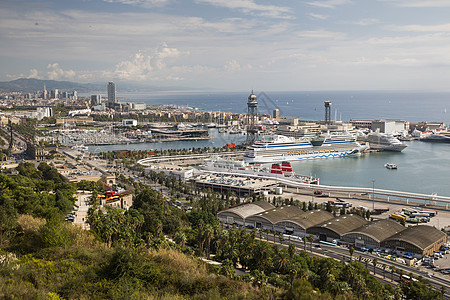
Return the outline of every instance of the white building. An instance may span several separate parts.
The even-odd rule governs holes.
[[[406,129],[407,122],[403,121],[391,120],[374,120],[372,123],[372,131],[377,131],[378,129],[380,133],[394,134],[399,133],[400,133],[406,130],[407,128]]]
[[[127,127],[137,126],[137,120],[131,119],[126,119],[122,120],[122,126],[129,126]]]

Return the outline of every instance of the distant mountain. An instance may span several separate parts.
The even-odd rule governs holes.
[[[25,92],[42,91],[45,83],[47,91],[58,89],[64,91],[71,91],[75,90],[78,92],[99,91],[104,90],[106,91],[106,84],[88,84],[78,83],[66,81],[44,80],[37,79],[33,78],[22,78],[11,81],[5,82],[0,82],[0,91],[7,92]]]
[[[101,92],[106,93],[107,89],[107,82],[101,84],[95,83],[96,84],[88,83],[88,84],[65,81],[43,80],[32,78],[21,78],[12,81],[4,82],[0,82],[0,92],[25,92],[42,91],[45,83],[47,91],[56,89],[63,91],[71,91],[75,90],[78,92]],[[151,86],[146,83],[138,83],[114,81],[116,84],[117,91],[131,90],[135,91],[140,90],[166,91],[193,90],[197,89],[192,88],[169,86]]]

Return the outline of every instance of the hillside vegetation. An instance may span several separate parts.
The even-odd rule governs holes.
[[[441,293],[431,289],[424,281],[394,288],[389,285],[384,286],[371,275],[367,267],[356,261],[346,263],[326,258],[312,258],[304,251],[298,251],[292,243],[287,249],[271,245],[261,240],[256,231],[248,232],[242,228],[222,229],[214,214],[218,207],[229,203],[212,192],[192,194],[193,212],[187,213],[166,204],[164,197],[158,192],[140,184],[134,183],[135,196],[133,207],[127,211],[116,209],[99,210],[95,200],[89,213],[90,231],[85,231],[64,221],[64,216],[72,209],[74,201],[73,194],[79,188],[91,189],[95,195],[103,185],[81,182],[78,186],[62,181],[56,171],[43,162],[36,168],[31,163],[23,163],[17,168],[18,176],[0,174],[0,298],[5,299],[387,299],[404,297],[408,299],[442,299]],[[158,177],[157,181],[190,194],[182,182]],[[200,261],[199,256],[213,258],[223,263],[219,268]],[[240,267],[244,275],[235,275],[235,267]]]

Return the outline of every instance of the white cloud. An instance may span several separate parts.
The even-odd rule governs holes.
[[[114,71],[109,74],[109,76],[116,77],[122,80],[141,81],[152,79],[159,80],[163,78],[165,79],[172,78],[169,80],[180,80],[183,78],[176,74],[172,74],[173,70],[171,65],[168,66],[168,62],[172,59],[175,59],[179,57],[184,53],[175,48],[170,48],[166,43],[162,43],[156,50],[152,50],[150,54],[146,54],[146,51],[140,51],[133,56],[128,60],[123,60],[117,64]]]
[[[29,75],[28,74],[27,78],[39,78],[39,73],[37,69],[33,68],[32,70],[31,68]]]
[[[309,5],[322,8],[335,8],[338,6],[343,5],[350,4],[353,2],[350,0],[327,0],[325,1],[317,1],[307,2]]]
[[[450,32],[450,23],[446,23],[448,24],[428,25],[422,25],[418,24],[401,26],[389,26],[388,29],[395,31],[416,32]]]
[[[326,15],[311,13],[307,14],[312,18],[315,19],[324,20],[328,18],[330,16]]]
[[[236,9],[245,13],[255,15],[268,17],[275,18],[284,18],[289,19],[293,18],[290,8],[286,7],[271,5],[263,5],[255,3],[253,0],[196,0],[196,2],[201,3],[205,3],[221,7],[225,7],[231,9]]]
[[[399,6],[404,7],[450,7],[450,1],[448,0],[379,0],[377,1],[386,2]]]
[[[345,37],[345,34],[340,32],[336,32],[323,30],[313,30],[309,31],[303,31],[298,33],[298,36],[305,38],[322,39],[341,39]]]
[[[116,68],[114,73],[119,79],[126,80],[134,80],[141,81],[146,79],[150,77],[152,69],[151,63],[151,57],[144,54],[140,52],[134,55],[130,60],[122,61],[116,65]]]
[[[47,78],[51,80],[74,80],[76,76],[76,75],[75,71],[71,70],[66,71],[61,68],[58,63],[54,63],[52,64],[48,64],[47,69],[50,69],[47,73]]]
[[[252,69],[252,66],[248,64],[244,65],[241,65],[237,60],[233,59],[229,61],[224,65],[225,70],[233,72],[236,71],[240,71]]]
[[[172,0],[103,0],[104,2],[111,3],[118,3],[128,5],[140,6],[149,7],[160,6],[167,5]]]
[[[379,20],[375,18],[367,18],[363,19],[353,22],[353,24],[364,26],[374,25],[375,24],[379,23]]]

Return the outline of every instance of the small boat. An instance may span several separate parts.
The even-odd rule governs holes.
[[[393,163],[386,163],[385,166],[387,169],[397,169],[397,165]]]

